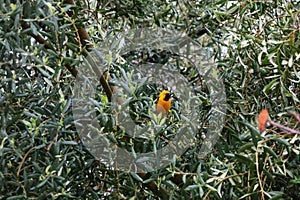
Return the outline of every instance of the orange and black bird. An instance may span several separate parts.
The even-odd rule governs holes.
[[[163,90],[159,95],[156,106],[156,113],[157,115],[161,113],[161,114],[164,118],[168,113],[171,107],[171,101],[172,93],[166,90]]]

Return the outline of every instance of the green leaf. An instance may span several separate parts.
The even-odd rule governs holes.
[[[143,182],[143,179],[137,174],[133,172],[130,172],[130,174],[133,178],[139,182]]]
[[[245,144],[238,149],[238,153],[239,153],[243,152],[247,150],[252,150],[250,149],[254,146],[253,143],[247,143]]]
[[[259,131],[258,128],[255,127],[251,124],[245,121],[246,122],[240,121],[238,122],[246,126],[250,131],[251,136],[253,141],[253,143],[255,146],[256,147],[259,140],[262,139],[262,136],[261,136]]]
[[[210,190],[216,192],[217,190],[217,189],[213,187],[208,184],[205,184],[205,188],[206,187]]]
[[[78,143],[74,141],[62,141],[61,144],[66,145],[78,145]]]
[[[201,186],[197,185],[190,185],[183,190],[188,191],[192,191],[197,189]]]
[[[290,145],[288,141],[286,139],[282,138],[275,138],[274,140],[286,146],[286,148],[288,151],[289,153],[290,151]]]
[[[272,156],[276,159],[278,159],[277,155],[270,147],[266,146],[264,146],[263,149]]]
[[[255,164],[254,161],[247,157],[239,154],[235,154],[235,158],[242,163],[244,163],[248,165],[254,165]]]
[[[263,92],[267,95],[271,92],[273,92],[269,90],[273,90],[279,83],[279,79],[277,78],[276,78],[274,79],[270,82],[264,87]]]

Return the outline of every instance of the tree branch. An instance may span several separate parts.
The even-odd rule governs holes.
[[[55,48],[41,35],[39,33],[36,35],[31,32],[30,34],[38,43],[43,44],[46,49],[51,49],[49,50],[55,51]],[[70,63],[66,63],[65,66],[70,72],[74,77],[76,77],[78,73],[77,69],[73,67],[72,67]],[[26,22],[27,23],[22,23],[22,27],[24,30],[30,28],[30,24]]]
[[[291,134],[300,134],[300,131],[298,131],[296,130],[285,126],[277,123],[271,120],[269,121],[271,125],[279,128],[282,130]]]

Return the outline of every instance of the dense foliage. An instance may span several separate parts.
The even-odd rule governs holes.
[[[300,135],[287,133],[275,127],[269,127],[261,134],[257,128],[257,116],[262,109],[267,108],[272,120],[299,131],[299,123],[296,118],[290,115],[289,110],[300,114],[300,65],[299,4],[289,1],[228,1],[224,0],[186,1],[105,1],[75,1],[71,0],[59,1],[40,0],[34,1],[16,1],[0,0],[0,125],[0,199],[44,198],[92,198],[127,199],[135,197],[139,199],[155,199],[159,197],[163,199],[240,199],[269,199],[273,198],[300,199]],[[72,95],[75,78],[82,62],[92,48],[108,43],[115,34],[128,29],[134,29],[140,27],[160,27],[184,32],[196,42],[204,36],[210,40],[206,44],[214,49],[214,57],[218,65],[219,74],[224,82],[227,99],[226,108],[226,120],[219,139],[212,152],[200,159],[197,155],[199,147],[195,145],[165,168],[147,173],[138,173],[114,170],[95,159],[82,143],[75,126],[72,113]],[[113,78],[118,79],[119,72],[129,72],[136,67],[133,63],[154,60],[159,63],[177,62],[176,58],[162,52],[152,52],[146,55],[132,52],[121,57],[129,63],[122,63],[112,60],[110,72]],[[157,95],[156,87],[139,91],[139,100],[145,104]],[[100,100],[108,102],[114,90],[107,90],[101,80]],[[194,75],[185,73],[190,70],[188,64],[181,63],[184,69],[180,69],[182,74],[192,79]],[[103,122],[107,132],[120,133],[114,126]],[[195,139],[197,144],[201,145],[201,137]],[[109,112],[109,109],[102,108],[101,112]],[[120,142],[124,142],[124,138],[117,136]],[[203,104],[201,110],[210,108]],[[174,115],[171,120],[178,119]],[[177,99],[178,104],[184,103]],[[175,107],[173,113],[178,113]]]

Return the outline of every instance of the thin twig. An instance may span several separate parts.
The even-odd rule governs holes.
[[[26,159],[30,152],[36,149],[35,145],[34,147],[33,147],[28,151],[27,151],[19,165],[18,172],[17,170],[17,175],[18,177],[21,171],[22,171],[22,167]]]
[[[43,44],[46,49],[50,49],[51,50],[56,51],[54,47],[40,34],[38,32],[36,35],[32,33],[29,34],[38,42],[38,43]],[[70,63],[66,63],[65,66],[70,72],[74,77],[76,77],[78,73],[77,69],[73,67],[72,67]],[[28,23],[23,23],[22,26],[23,29],[27,29],[30,28],[30,24]]]
[[[224,181],[228,179],[233,178],[237,176],[242,176],[248,173],[249,172],[242,172],[242,173],[230,175],[226,177],[225,177],[220,180],[214,185],[215,187]],[[210,194],[212,190],[209,190],[205,195],[203,198],[203,199],[207,199],[209,194]]]
[[[258,150],[256,150],[255,155],[256,162],[255,165],[256,165],[257,177],[259,182],[261,197],[262,200],[264,200],[264,191],[262,182],[260,173],[259,168],[259,161]]]
[[[277,123],[271,120],[269,120],[270,124],[273,126],[280,128],[282,130],[291,134],[300,134],[300,131],[298,131],[296,130],[285,126]]]
[[[300,115],[292,111],[288,112],[296,119],[299,124],[300,122]]]

